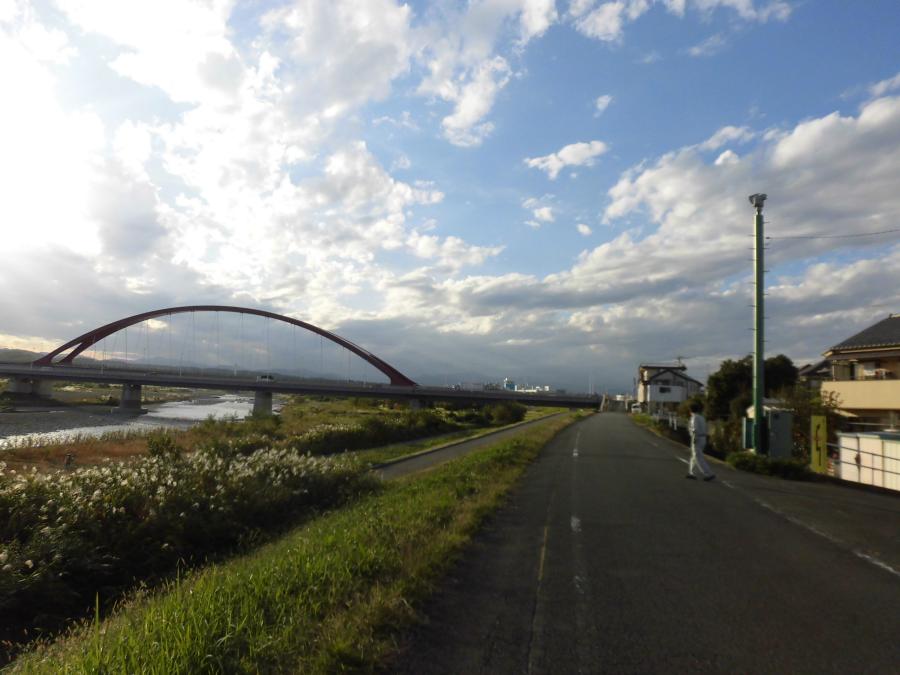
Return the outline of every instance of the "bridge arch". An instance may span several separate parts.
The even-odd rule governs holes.
[[[73,339],[33,362],[34,366],[65,365],[71,364],[76,356],[108,336],[128,327],[157,317],[190,312],[224,312],[253,315],[276,320],[297,326],[319,335],[352,352],[373,366],[389,378],[391,386],[416,386],[416,383],[370,352],[342,337],[307,322],[264,310],[231,306],[207,305],[194,305],[153,310],[121,319],[94,329]],[[54,359],[71,348],[71,351],[54,364]]]

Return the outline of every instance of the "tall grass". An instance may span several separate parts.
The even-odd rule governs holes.
[[[384,664],[394,644],[394,630],[414,617],[411,607],[427,593],[441,573],[546,442],[570,420],[556,418],[513,439],[452,462],[422,476],[387,486],[386,490],[317,519],[251,555],[205,569],[171,584],[165,592],[125,607],[113,619],[87,625],[59,643],[36,650],[14,664],[13,672],[80,673],[115,672],[157,673],[234,672],[297,672],[330,673],[352,670],[372,670]]]
[[[0,609],[6,630],[55,628],[61,620],[91,604],[98,591],[106,600],[140,579],[169,574],[179,561],[202,561],[206,556],[226,551],[262,533],[296,522],[303,514],[337,504],[362,491],[374,489],[378,484],[350,459],[316,458],[286,449],[265,449],[246,456],[227,447],[212,448],[181,456],[172,444],[168,451],[126,462],[108,462],[101,466],[51,473],[4,471],[0,462]]]

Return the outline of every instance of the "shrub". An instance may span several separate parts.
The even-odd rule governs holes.
[[[791,480],[805,480],[811,478],[811,473],[805,461],[800,459],[773,459],[750,452],[743,451],[730,453],[727,457],[728,463],[740,470],[766,475],[777,476]]]
[[[413,410],[390,416],[375,416],[366,418],[355,425],[320,425],[305,433],[288,438],[280,445],[304,452],[319,454],[368,448],[415,439],[457,429],[457,425],[447,421],[439,414],[432,410]]]
[[[514,423],[523,420],[527,411],[525,406],[517,402],[501,401],[502,402],[491,403],[485,406],[484,411],[485,416],[492,424],[500,426]]]
[[[148,435],[147,442],[147,446],[148,454],[152,457],[157,457],[173,459],[180,457],[182,450],[177,444],[171,434],[164,432],[159,432]]]
[[[171,462],[172,444],[162,434],[154,442],[159,451],[154,456],[47,474],[6,472],[0,462],[0,610],[6,628],[16,625],[24,629],[37,620],[44,627],[90,605],[98,591],[106,599],[142,578],[172,573],[179,560],[201,561],[209,555],[226,551],[267,531],[283,527],[309,511],[338,504],[361,491],[376,489],[377,481],[349,460],[311,457],[286,449],[261,449],[249,455],[201,450]]]

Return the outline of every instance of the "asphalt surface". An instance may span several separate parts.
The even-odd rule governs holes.
[[[684,450],[635,426],[623,415],[601,414],[567,428],[548,445],[510,497],[452,569],[442,588],[422,607],[423,622],[409,632],[392,673],[900,673],[900,573],[881,558],[867,555],[861,546],[890,548],[900,534],[900,499],[852,492],[843,486],[815,485],[810,498],[805,484],[747,476],[714,464],[720,479],[709,483],[685,480]],[[851,530],[856,517],[861,541],[848,541],[839,535]],[[888,525],[862,522],[874,514]]]

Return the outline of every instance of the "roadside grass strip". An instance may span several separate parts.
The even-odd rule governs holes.
[[[386,484],[384,489],[316,519],[251,554],[188,574],[150,597],[133,599],[108,619],[82,625],[54,644],[37,646],[11,666],[12,673],[93,673],[302,672],[325,673],[374,669],[384,664],[396,646],[397,629],[416,619],[413,605],[429,593],[441,574],[546,443],[576,417],[567,415],[524,430],[521,435],[415,476]]]

